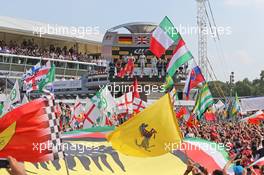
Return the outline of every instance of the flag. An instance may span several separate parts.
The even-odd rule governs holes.
[[[133,42],[133,40],[132,36],[119,36],[118,40],[118,44],[131,45]]]
[[[133,73],[134,69],[134,60],[131,58],[129,58],[127,64],[122,68],[121,69],[118,73],[117,76],[118,77],[122,78],[123,77],[127,74],[130,75]]]
[[[4,106],[1,102],[0,105],[0,119],[3,113],[3,110]]]
[[[185,114],[184,119],[186,122],[187,127],[193,127],[198,125],[198,123],[196,115],[192,113],[190,113],[186,115]]]
[[[21,104],[25,104],[29,102],[28,98],[27,98],[26,94],[24,94]]]
[[[203,85],[203,86],[200,90],[199,95],[196,101],[195,108],[194,106],[193,112],[197,117],[198,120],[200,120],[202,116],[210,106],[214,104],[213,98],[210,91],[208,86],[207,83]]]
[[[185,138],[183,142],[180,150],[183,154],[187,154],[188,158],[199,164],[203,167],[204,167],[208,170],[209,174],[213,172],[214,170],[219,169],[219,170],[223,169],[229,160],[229,156],[227,151],[225,149],[224,145],[198,138]],[[227,170],[229,174],[233,174],[232,166]]]
[[[232,108],[231,111],[232,116],[234,116],[238,114],[240,110],[240,108],[238,96],[236,92],[235,99],[233,102]]]
[[[53,63],[51,66],[50,61],[49,61],[43,66],[39,66],[40,64],[37,66],[33,66],[37,68],[33,68],[26,72],[27,73],[23,75],[22,80],[23,80],[26,87],[26,93],[36,90],[42,91],[42,90],[46,84],[53,82],[55,77],[55,66]]]
[[[21,98],[20,97],[20,93],[18,81],[16,79],[16,81],[12,90],[11,91],[8,99],[11,105],[15,103],[20,102]]]
[[[138,113],[146,108],[146,104],[147,106],[146,102],[139,98],[134,98],[133,101],[133,111],[136,113]]]
[[[137,79],[134,79],[133,86],[133,109],[134,113],[138,113],[144,109],[146,108],[146,102],[141,99],[140,96],[139,92],[138,91],[138,83]]]
[[[248,117],[241,119],[240,122],[248,122],[250,124],[256,124],[256,125],[260,124],[260,121],[263,120],[264,120],[264,114],[261,110],[259,111],[258,111],[252,115],[251,115]]]
[[[9,95],[7,95],[6,99],[3,104],[3,107],[1,111],[2,111],[1,115],[3,115],[10,111],[14,108],[13,104],[14,104],[21,101],[20,94],[19,85],[17,79],[16,81],[13,88],[12,89]]]
[[[104,115],[108,116],[108,117],[112,116],[115,112],[116,107],[116,103],[114,97],[110,94],[112,93],[108,90],[108,86],[105,86],[105,87],[96,92],[95,96],[94,96],[91,98],[92,104],[93,102],[102,113]]]
[[[178,43],[175,49],[174,50],[173,55],[167,67],[167,72],[170,77],[173,77],[177,69],[181,66],[187,62],[194,57],[192,55],[191,53],[187,48],[185,44],[185,43],[182,38],[180,38]]]
[[[96,122],[99,117],[100,119],[102,115],[101,112],[92,101],[88,98],[87,97],[86,102],[84,109],[84,117],[85,119],[83,128],[88,128],[98,125],[98,123],[96,123]]]
[[[107,136],[108,141],[112,143],[113,148],[122,153],[129,156],[144,157],[159,156],[167,153],[171,151],[170,149],[166,149],[164,145],[172,143],[176,145],[182,141],[182,135],[178,125],[178,123],[173,110],[170,99],[169,94],[166,94],[154,103],[141,112],[137,114],[132,118],[115,129],[112,133]]]
[[[80,101],[79,97],[77,95],[74,106],[74,111],[73,122],[76,122],[77,120],[78,123],[83,122],[84,118],[84,108]]]
[[[170,75],[166,75],[165,80],[166,81],[164,85],[164,89],[167,90],[172,87],[174,86],[174,82],[172,77]]]
[[[251,166],[258,165],[260,167],[264,166],[264,157],[263,157],[259,159],[254,162],[250,165],[247,167],[253,167]]]
[[[48,73],[45,77],[46,78],[44,78],[39,82],[38,87],[39,85],[38,90],[41,91],[42,91],[46,84],[47,85],[49,83],[50,83],[54,82],[55,78],[55,66],[56,65],[52,64],[50,69]]]
[[[45,98],[40,98],[18,107],[13,110],[5,115],[0,119],[0,157],[4,158],[8,156],[11,156],[15,158],[19,161],[37,162],[41,162],[58,159],[63,157],[63,153],[61,147],[61,137],[59,127],[59,122],[55,115],[54,110],[54,104],[52,98],[49,96]]]
[[[182,106],[179,110],[179,111],[176,112],[176,117],[179,119],[188,114],[188,111],[186,107]]]
[[[133,92],[130,92],[126,93],[120,97],[115,99],[116,100],[117,108],[117,114],[132,114],[133,112]]]
[[[190,90],[197,87],[199,84],[205,82],[204,76],[203,76],[201,71],[199,67],[197,66],[195,66],[190,72],[185,84],[184,89],[183,91],[186,96],[187,100],[189,98]]]
[[[170,20],[166,15],[159,25],[153,32],[151,36],[150,43],[150,49],[153,54],[159,58],[160,58],[171,45],[179,40],[180,36],[180,35],[175,28]]]
[[[208,111],[204,113],[204,117],[206,121],[216,121],[216,117],[215,113],[211,111]]]
[[[175,106],[176,102],[178,99],[177,91],[175,87],[174,86],[172,90],[171,90],[169,94],[170,94],[170,99],[171,97],[173,108]]]
[[[138,91],[138,85],[139,87],[137,79],[135,78],[133,82],[133,98],[140,98],[140,95]]]

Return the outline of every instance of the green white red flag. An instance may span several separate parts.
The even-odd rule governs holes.
[[[162,56],[169,47],[180,39],[180,35],[170,20],[166,15],[159,25],[153,32],[151,36],[150,44],[150,48],[151,52],[159,58]]]
[[[209,173],[211,173],[215,170],[218,169],[222,170],[229,160],[230,159],[227,151],[224,145],[198,138],[185,138],[179,150],[183,153],[187,154],[188,158],[199,164],[207,169]],[[227,170],[229,174],[233,174],[234,173],[232,167],[232,166]]]
[[[180,67],[194,57],[192,55],[191,53],[186,46],[186,45],[183,39],[181,37],[173,53],[173,55],[167,67],[167,72],[169,76],[173,77],[177,69],[180,68]]]

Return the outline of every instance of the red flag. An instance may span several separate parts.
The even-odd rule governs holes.
[[[204,117],[206,121],[216,121],[216,117],[214,113],[211,111],[207,111],[209,112],[205,112]]]
[[[177,113],[176,111],[176,117],[180,119],[181,118],[185,115],[189,113],[188,112],[186,108],[187,107],[181,107]]]
[[[120,68],[122,69],[118,72],[117,76],[120,77],[124,77],[126,73],[127,74],[131,75],[133,73],[134,69],[134,63],[133,58],[129,57],[131,58],[128,58],[128,62],[127,63],[124,67],[125,68]]]
[[[136,78],[135,77],[133,84],[133,99],[136,98],[140,98],[140,95],[138,91],[138,82]]]
[[[196,118],[193,114],[191,114],[188,121],[186,123],[187,127],[193,127],[198,125],[198,122]]]
[[[57,159],[64,156],[61,150],[61,146],[59,126],[59,122],[57,118],[56,118],[53,100],[45,98],[39,98],[16,108],[1,118],[0,119],[0,157],[4,157],[11,156],[15,158],[19,161],[37,162],[41,162],[46,161]]]

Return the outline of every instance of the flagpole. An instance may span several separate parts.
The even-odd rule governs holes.
[[[70,175],[69,171],[68,164],[65,153],[64,156],[64,161],[66,169],[67,175]]]

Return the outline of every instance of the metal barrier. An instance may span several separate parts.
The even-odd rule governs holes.
[[[4,53],[0,53],[0,78],[21,78],[21,75],[33,66],[40,62],[43,64],[48,60],[55,64],[56,68],[56,77],[71,78],[78,78],[85,74],[91,74],[98,73],[104,71],[105,71],[106,67],[102,66],[98,66],[97,64],[93,63],[89,63],[76,61],[64,60],[48,58],[41,57],[37,57],[18,55],[8,54]]]

